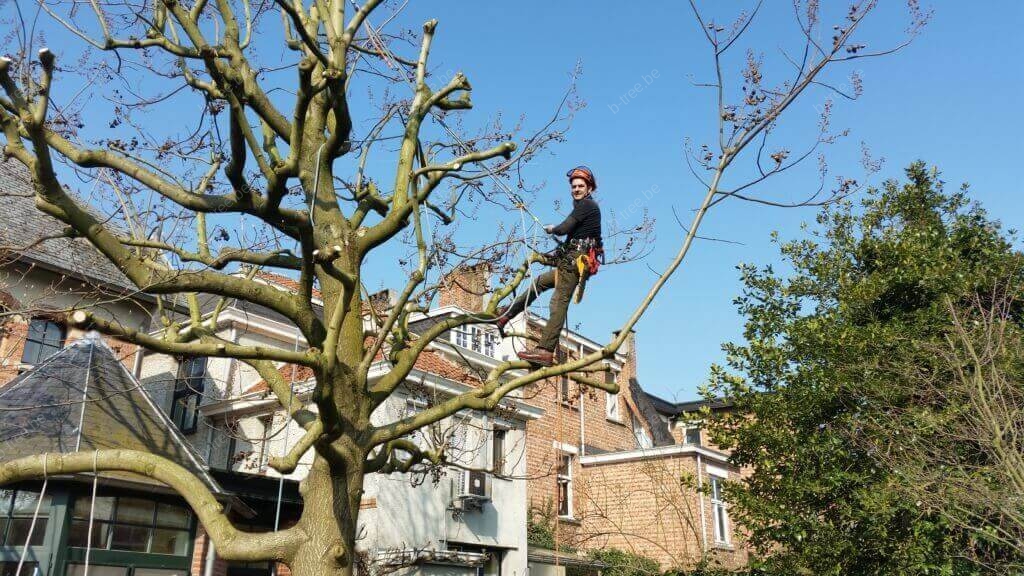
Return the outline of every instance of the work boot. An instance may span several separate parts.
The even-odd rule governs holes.
[[[534,365],[544,367],[551,366],[554,362],[554,356],[553,352],[540,348],[533,348],[518,353],[518,357],[522,360],[529,362]]]

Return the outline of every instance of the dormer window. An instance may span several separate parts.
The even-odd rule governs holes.
[[[495,343],[497,339],[496,335],[486,328],[482,326],[463,326],[453,329],[451,339],[455,345],[464,348],[492,357],[495,355]]]

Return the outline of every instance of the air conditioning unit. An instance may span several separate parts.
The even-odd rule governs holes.
[[[480,511],[483,505],[491,499],[491,476],[485,472],[476,470],[458,470],[452,480],[453,488],[452,492],[453,496],[452,506],[455,511],[460,512]]]

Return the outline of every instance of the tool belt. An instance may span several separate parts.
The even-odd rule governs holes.
[[[582,299],[587,280],[598,273],[600,265],[604,263],[604,250],[600,239],[595,238],[570,239],[560,245],[552,254],[553,260],[557,263],[566,259],[571,259],[570,265],[574,267],[577,273],[578,281],[575,291],[575,302],[579,303]]]

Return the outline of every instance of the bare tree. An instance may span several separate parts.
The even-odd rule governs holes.
[[[725,87],[724,58],[751,23],[761,4],[726,27],[707,21],[693,8],[714,60],[718,142],[689,156],[702,196],[679,250],[624,320],[619,335],[599,351],[541,370],[520,361],[505,361],[481,377],[478,388],[380,426],[370,416],[407,379],[418,356],[437,338],[454,328],[493,321],[500,306],[526,278],[538,253],[517,253],[515,238],[528,236],[524,196],[532,189],[517,176],[520,164],[560,137],[571,101],[517,148],[500,122],[463,137],[447,124],[453,112],[470,109],[471,84],[462,72],[435,84],[428,63],[437,21],[423,24],[417,56],[400,56],[412,36],[385,33],[369,22],[384,1],[280,0],[253,5],[249,0],[109,2],[90,0],[91,14],[78,2],[39,3],[54,21],[87,45],[83,66],[58,67],[56,54],[45,48],[31,61],[32,30],[17,28],[21,52],[0,61],[0,112],[5,156],[24,165],[31,174],[37,207],[68,226],[61,234],[86,239],[142,292],[162,299],[176,297],[190,310],[184,317],[162,309],[158,334],[132,329],[83,307],[70,312],[71,322],[163,354],[236,358],[256,368],[288,415],[306,431],[288,455],[270,462],[275,469],[288,473],[306,451],[315,450],[315,460],[301,487],[305,499],[323,504],[305,507],[297,524],[279,532],[256,534],[237,530],[202,483],[175,463],[149,454],[125,451],[27,456],[0,464],[0,485],[50,474],[92,471],[131,471],[163,482],[185,497],[224,559],[284,561],[296,575],[353,573],[356,531],[365,474],[407,470],[421,462],[441,462],[443,451],[421,449],[408,435],[465,409],[494,410],[505,396],[542,379],[569,373],[584,385],[615,392],[617,385],[587,376],[613,355],[686,256],[708,211],[730,197],[774,205],[812,205],[843,197],[857,188],[855,180],[841,179],[833,190],[821,183],[804,201],[790,204],[751,194],[757,185],[799,163],[837,136],[829,131],[826,105],[820,133],[807,152],[792,156],[781,147],[763,158],[769,136],[786,109],[809,88],[829,85],[823,72],[836,64],[890,53],[906,44],[871,52],[854,37],[877,3],[856,1],[838,19],[831,39],[825,38],[817,1],[795,3],[803,53],[793,57],[790,79],[767,86],[758,56],[750,52],[742,67],[742,93]],[[444,273],[460,263],[497,262],[502,282],[490,292],[483,312],[450,317],[417,334],[408,330],[409,317],[428,306]],[[259,303],[296,325],[309,346],[296,350],[239,345],[215,334],[220,307],[203,310],[201,295]],[[379,310],[367,302],[366,261],[374,255],[396,257],[408,276],[391,307]],[[433,228],[449,226],[483,207],[494,207],[509,220],[491,241],[476,238],[468,250]],[[189,96],[199,119],[183,134],[169,134],[152,110]],[[90,135],[79,96],[106,81],[111,121]],[[278,369],[280,362],[309,368],[316,377],[310,408],[297,398]],[[259,267],[297,274],[298,290],[282,291],[252,278]],[[758,175],[748,182],[725,187],[726,176],[747,150]],[[57,93],[58,73],[85,78],[81,91]],[[77,179],[104,191],[89,202],[73,192]],[[371,383],[370,365],[382,357],[390,363],[390,372]],[[911,37],[927,18],[912,1]],[[323,315],[311,303],[314,288],[322,295]],[[283,23],[283,33],[267,23],[277,15]],[[168,107],[164,113],[174,118],[183,108]],[[387,160],[373,155],[391,145]]]

